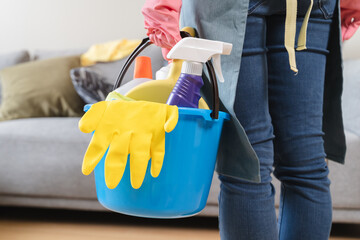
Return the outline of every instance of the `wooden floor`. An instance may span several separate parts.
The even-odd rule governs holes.
[[[67,240],[96,240],[100,239],[109,240],[117,239],[132,240],[182,240],[186,239],[197,240],[205,240],[220,239],[217,227],[217,218],[211,218],[197,217],[174,220],[163,220],[145,219],[125,216],[113,213],[83,212],[77,211],[12,208],[0,208],[0,239],[3,240]],[[337,224],[333,226],[331,240],[345,240],[360,239],[360,225],[341,225]]]

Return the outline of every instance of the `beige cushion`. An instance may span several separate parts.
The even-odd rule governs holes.
[[[3,69],[0,73],[0,77],[2,84],[3,100],[0,109],[0,120],[8,120],[21,118],[67,116],[71,117],[76,116],[80,116],[82,113],[83,102],[75,91],[70,78],[70,69],[81,66],[79,56],[68,57],[56,58],[39,61],[35,61],[21,64],[11,67]]]
[[[12,66],[17,64],[30,61],[30,56],[28,52],[29,51],[22,50],[20,51],[3,54],[0,55],[0,70],[6,67]],[[1,102],[1,91],[2,93],[1,86],[1,82],[0,85],[0,104]]]

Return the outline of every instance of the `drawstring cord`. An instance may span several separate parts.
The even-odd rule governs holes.
[[[296,64],[295,51],[295,44],[296,28],[297,6],[297,0],[286,0],[286,8],[285,29],[284,44],[287,51],[288,52],[290,68],[293,72],[294,71],[297,75],[298,71]],[[310,15],[313,5],[313,0],[310,0],[310,5],[307,11],[302,24],[299,35],[298,40],[298,46],[296,50],[299,51],[306,49],[307,28]]]
[[[298,41],[298,46],[296,50],[300,51],[306,49],[306,43],[307,29],[310,15],[313,5],[313,0],[311,0],[310,5],[307,11],[303,21],[302,26],[300,30]]]

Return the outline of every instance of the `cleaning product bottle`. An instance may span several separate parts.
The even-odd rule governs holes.
[[[197,38],[187,37],[178,42],[170,51],[167,56],[170,59],[180,59],[184,60],[182,67],[180,76],[167,101],[167,104],[172,105],[176,105],[179,107],[186,107],[197,108],[200,97],[200,89],[203,85],[202,74],[203,64],[212,58],[215,71],[220,82],[224,82],[224,80],[221,69],[221,64],[220,55],[229,55],[232,49],[232,44],[228,43]]]
[[[156,77],[155,79],[157,80],[166,79],[168,76],[173,63],[169,63],[169,64],[163,67],[156,72],[155,77]]]
[[[146,56],[140,56],[135,58],[134,79],[116,89],[115,92],[122,94],[120,95],[125,95],[125,94],[136,86],[141,84],[152,80],[151,58]]]

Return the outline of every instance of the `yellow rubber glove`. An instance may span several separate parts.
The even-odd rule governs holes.
[[[178,107],[164,104],[141,101],[129,101],[116,100],[112,101],[102,101],[95,104],[86,112],[79,122],[79,128],[82,132],[89,133],[95,131],[84,157],[82,168],[82,172],[86,175],[90,174],[101,159],[109,147],[105,162],[105,181],[108,188],[113,189],[118,185],[123,175],[127,162],[128,154],[130,154],[130,178],[132,187],[136,189],[140,188],[144,179],[149,159],[152,158],[151,169],[151,175],[156,178],[160,173],[162,167],[165,150],[165,132],[171,132],[176,126],[178,119]]]
[[[113,91],[109,93],[106,98],[105,101],[121,100],[128,101],[136,101],[119,93],[115,91]]]

